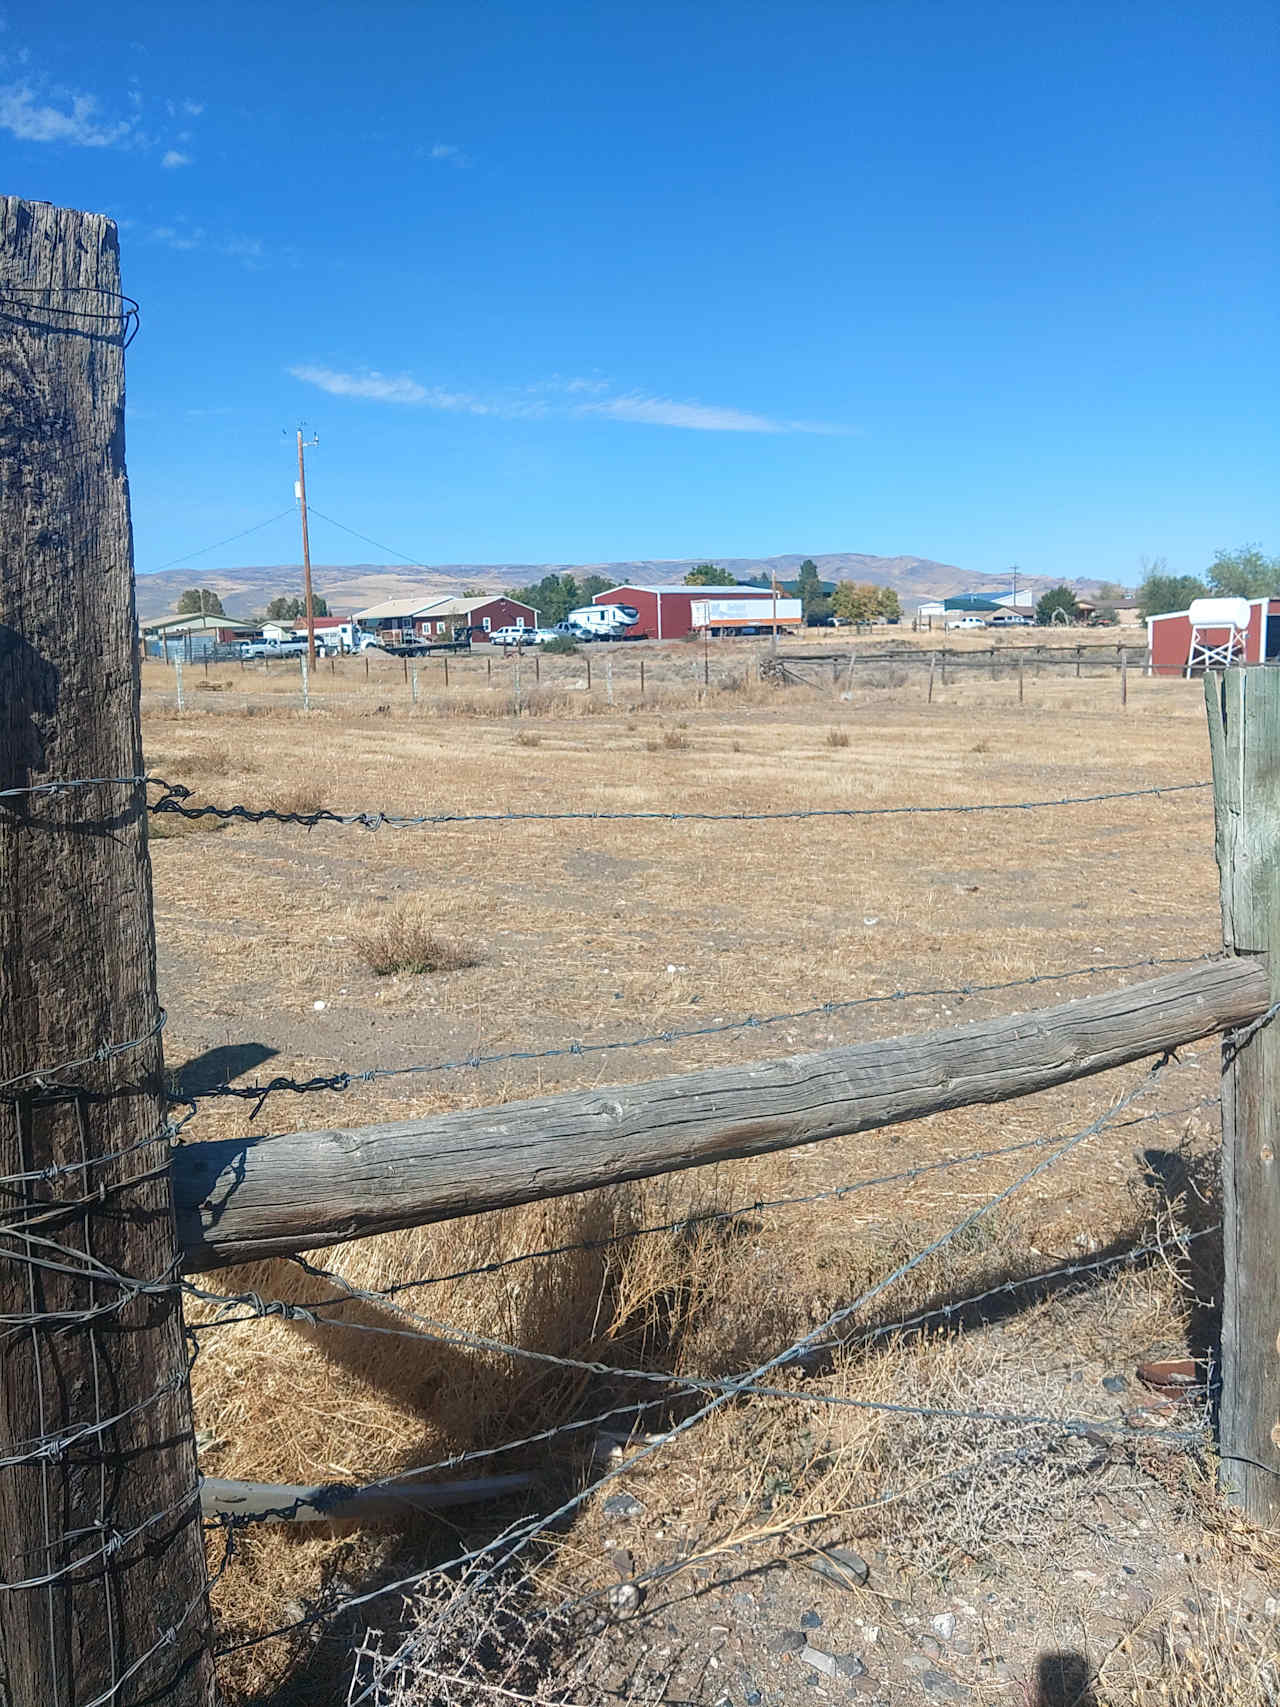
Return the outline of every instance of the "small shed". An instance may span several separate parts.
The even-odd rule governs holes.
[[[141,625],[141,635],[144,652],[148,656],[187,661],[206,657],[220,647],[232,645],[259,632],[254,624],[223,615],[188,614],[154,620]]]
[[[1247,600],[1196,600],[1187,610],[1151,615],[1147,621],[1151,673],[1158,675],[1178,675],[1203,672],[1207,661],[1200,647],[1221,648],[1229,644],[1231,628],[1238,628],[1241,640],[1232,661],[1245,664],[1280,661],[1280,596]],[[1215,608],[1228,604],[1239,606],[1238,618],[1231,620],[1227,611]],[[1197,657],[1192,661],[1193,633],[1198,638]],[[1226,657],[1220,657],[1217,662],[1220,668]]]

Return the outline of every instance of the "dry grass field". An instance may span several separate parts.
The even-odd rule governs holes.
[[[402,1075],[335,1092],[202,1101],[188,1138],[352,1125],[805,1050],[1044,1005],[1151,974],[1113,970],[1001,992],[913,996],[742,1030],[725,1023],[904,990],[925,992],[1216,950],[1219,937],[1210,798],[1202,792],[1012,813],[726,822],[507,819],[508,812],[747,812],[1039,800],[1206,779],[1208,746],[1199,688],[1131,673],[1123,712],[1116,673],[1037,672],[954,674],[925,704],[925,674],[862,661],[815,689],[762,684],[744,644],[701,649],[649,647],[643,702],[635,648],[593,649],[590,694],[583,656],[522,662],[518,712],[511,660],[421,661],[416,693],[393,662],[321,664],[303,713],[296,670],[187,666],[180,714],[170,667],[143,665],[147,767],[194,790],[194,800],[303,811],[495,814],[493,822],[381,830],[152,819],[166,1062],[183,1088],[601,1044],[708,1026],[703,1037]],[[1203,1456],[1160,1448],[1168,1423],[1133,1374],[1142,1359],[1206,1351],[1212,1331],[1216,1240],[1177,1241],[1215,1221],[1216,1048],[1174,1067],[1122,1117],[880,1297],[816,1374],[780,1376],[791,1397],[728,1403],[605,1492],[633,1494],[641,1512],[622,1518],[595,1495],[525,1557],[539,1601],[553,1606],[651,1571],[640,1612],[544,1667],[555,1700],[788,1701],[811,1697],[1196,1706],[1274,1699],[1274,1554],[1218,1505]],[[216,1326],[217,1306],[198,1307],[194,1381],[205,1472],[283,1482],[365,1482],[519,1439],[662,1391],[633,1381],[441,1342],[432,1324],[589,1362],[714,1378],[759,1365],[1025,1172],[1041,1152],[1015,1154],[790,1205],[754,1208],[1086,1126],[1143,1078],[1143,1066],[1019,1101],[619,1189],[347,1245],[314,1256],[364,1289],[423,1280],[387,1305],[349,1304],[309,1326],[275,1320]],[[533,1468],[541,1482],[532,1500],[393,1527],[286,1526],[241,1532],[216,1598],[226,1701],[338,1707],[364,1631],[440,1626],[429,1665],[389,1669],[371,1700],[397,1704],[530,1697],[528,1666],[492,1673],[511,1695],[449,1681],[491,1650],[409,1589],[247,1648],[262,1633],[425,1570],[587,1485],[596,1429],[481,1460],[462,1474]],[[333,1297],[333,1285],[282,1262],[209,1276],[211,1289],[297,1300]],[[1027,1275],[1094,1259],[1100,1266],[898,1334],[868,1330]],[[771,1637],[820,1606],[815,1646],[860,1657],[862,1673],[828,1679]],[[987,1419],[1004,1413],[1151,1423],[1115,1442]],[[855,1546],[872,1565],[862,1591],[814,1576],[812,1546]],[[984,1413],[964,1420],[805,1403],[807,1389],[891,1405]],[[1086,1668],[1073,1694],[1048,1682],[1042,1656],[1080,1651]],[[661,1430],[694,1409],[687,1397],[641,1415],[639,1430]],[[1102,1260],[1137,1243],[1160,1249],[1119,1268]],[[594,1246],[514,1263],[522,1254],[585,1241]],[[680,1226],[687,1216],[742,1207],[741,1215]],[[930,1634],[949,1608],[959,1634]]]

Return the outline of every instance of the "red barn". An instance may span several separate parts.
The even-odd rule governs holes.
[[[639,613],[637,622],[627,631],[627,638],[682,639],[693,630],[692,603],[708,597],[759,600],[763,602],[762,623],[768,623],[773,597],[771,589],[746,586],[713,587],[676,585],[647,586],[623,585],[596,595],[593,602],[597,604],[625,604],[634,607]]]
[[[1147,622],[1151,672],[1156,675],[1183,675],[1187,669],[1192,633],[1192,614],[1190,610],[1151,616]],[[1249,612],[1247,626],[1243,629],[1244,651],[1240,662],[1248,665],[1280,660],[1280,598],[1260,598],[1247,601]],[[1226,626],[1201,626],[1199,639],[1210,646],[1227,644],[1230,631]]]

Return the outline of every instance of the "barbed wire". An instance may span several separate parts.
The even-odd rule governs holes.
[[[166,792],[148,805],[152,814],[175,814],[190,819],[211,817],[218,820],[295,825],[311,829],[323,823],[374,830],[476,824],[552,822],[687,822],[732,823],[874,818],[908,816],[963,815],[1029,811],[1189,793],[1213,788],[1210,781],[1183,783],[1027,801],[785,809],[773,811],[580,811],[394,814],[379,810],[342,814],[323,807],[310,812],[286,811],[271,807],[188,805],[194,791],[153,775],[147,781]]]
[[[226,1082],[198,1093],[197,1101],[227,1097],[253,1101],[256,1105],[248,1118],[255,1119],[268,1097],[280,1091],[306,1095],[327,1090],[337,1093],[379,1080],[404,1076],[479,1069],[497,1064],[546,1060],[658,1046],[840,1014],[863,1007],[908,1001],[982,995],[1042,984],[1128,971],[1206,963],[1223,957],[1219,952],[1196,956],[1150,956],[1124,963],[1105,963],[993,982],[898,990],[855,998],[829,1000],[801,1009],[713,1022],[698,1027],[670,1028],[633,1038],[598,1042],[574,1041],[540,1050],[517,1050],[470,1055],[440,1062],[360,1069],[340,1069],[302,1079],[280,1074],[269,1081],[237,1086]]]
[[[825,1403],[820,1397],[790,1391],[744,1387],[740,1378],[714,1379],[616,1365],[537,1350],[455,1328],[407,1309],[378,1290],[362,1288],[340,1273],[295,1256],[289,1259],[310,1277],[323,1279],[343,1288],[341,1298],[297,1305],[284,1300],[263,1301],[256,1293],[222,1294],[185,1280],[183,1289],[203,1303],[241,1308],[244,1313],[190,1326],[196,1337],[206,1329],[229,1326],[260,1316],[281,1316],[314,1327],[328,1327],[395,1338],[417,1338],[585,1374],[657,1384],[687,1392],[721,1393],[731,1391],[749,1396],[809,1398]],[[1174,1061],[1166,1055],[1139,1086],[1069,1138],[1056,1137],[1016,1146],[1023,1149],[1048,1142],[1059,1145],[1054,1156],[1038,1163],[966,1219],[962,1226],[970,1225],[1077,1146],[1117,1122],[1119,1114],[1155,1085]],[[370,1303],[413,1325],[401,1328],[328,1316],[324,1311],[351,1303]],[[936,1243],[901,1265],[900,1279],[941,1246]],[[865,1297],[838,1309],[830,1320],[837,1323],[855,1313],[867,1301]],[[801,1348],[812,1345],[817,1329],[796,1343]],[[943,1235],[942,1244],[956,1236],[955,1230]],[[877,1286],[869,1296],[877,1296],[886,1286]],[[777,1367],[781,1358],[771,1360],[767,1368]],[[953,1301],[951,1310],[963,1307]]]
[[[0,802],[13,798],[32,796],[54,795],[105,786],[118,786],[139,787],[147,784],[151,779],[145,774],[123,775],[59,780],[19,787],[10,787],[0,791]]]
[[[140,304],[131,297],[104,287],[68,283],[42,286],[19,286],[5,282],[0,284],[0,314],[11,308],[29,315],[34,310],[91,323],[108,325],[119,330],[124,350],[130,346],[140,327]],[[95,296],[117,305],[107,312],[65,306],[44,300],[55,293]]]
[[[0,1081],[0,1096],[19,1085],[30,1082],[40,1087],[64,1074],[94,1065],[103,1065],[120,1056],[142,1047],[162,1033],[167,1022],[166,1009],[159,1008],[153,1025],[136,1037],[116,1042],[104,1043],[91,1053],[49,1066],[34,1068]],[[70,1087],[56,1086],[60,1091]]]
[[[362,1292],[366,1301],[394,1299],[406,1292],[490,1276],[533,1262],[574,1254],[590,1254],[654,1236],[681,1234],[708,1226],[723,1225],[750,1215],[841,1200],[867,1190],[894,1184],[910,1184],[931,1174],[1023,1153],[1060,1141],[1057,1135],[1042,1136],[943,1159],[809,1193],[757,1199],[730,1208],[693,1211],[656,1223],[544,1247],[442,1273],[395,1282]],[[1200,1111],[1220,1104],[1215,1094],[1170,1109],[1155,1111],[1117,1124],[1123,1130]],[[327,1299],[311,1301],[305,1308],[310,1313],[349,1301],[350,1293]],[[251,1303],[251,1316],[267,1312],[257,1292],[238,1294]],[[201,1326],[228,1326],[246,1318],[227,1317]],[[1199,1065],[1199,1055],[1180,1057],[1177,1066]]]
[[[846,1350],[911,1330],[931,1320],[946,1320],[999,1296],[1034,1292],[1053,1282],[1135,1266],[1146,1257],[1166,1256],[1171,1245],[1180,1251],[1187,1245],[1221,1232],[1221,1222],[1200,1229],[1181,1231],[1165,1238],[1154,1239],[1108,1255],[1075,1261],[1010,1279],[961,1299],[955,1299],[909,1317],[869,1328],[862,1334],[816,1345],[813,1351]],[[653,1397],[617,1404],[583,1418],[572,1419],[496,1445],[462,1450],[368,1483],[362,1491],[379,1491],[409,1480],[448,1471],[548,1443],[563,1436],[600,1428],[603,1424],[626,1417],[631,1419],[671,1405],[673,1394],[665,1393]],[[824,1402],[817,1394],[801,1390],[784,1395],[819,1403]],[[295,1310],[304,1322],[308,1314],[302,1307],[285,1305],[279,1313],[288,1318]],[[911,1407],[915,1415],[943,1415],[941,1411],[927,1407]],[[1081,1429],[1104,1426],[1096,1419],[1076,1419]],[[875,1401],[864,1401],[862,1407],[874,1411],[893,1407]],[[259,1313],[265,1318],[275,1313],[268,1304]],[[193,1324],[195,1330],[223,1323]],[[1003,1412],[998,1414],[1010,1417],[1022,1414]],[[1146,1434],[1137,1428],[1125,1431]]]
[[[1137,1086],[1045,1158],[866,1289],[850,1303],[831,1312],[821,1324],[761,1364],[717,1388],[700,1407],[657,1438],[644,1444],[551,1511],[511,1525],[502,1536],[441,1565],[345,1601],[343,1611],[390,1592],[401,1592],[445,1570],[471,1567],[486,1559],[472,1585],[483,1588],[539,1534],[571,1515],[587,1500],[705,1420],[734,1397],[749,1396],[774,1370],[795,1362],[808,1350],[996,1209],[1011,1196],[1099,1132],[1159,1081],[1171,1059],[1166,1053]],[[394,1657],[401,1662],[415,1654],[422,1641],[421,1632],[408,1635]],[[359,1707],[368,1697],[373,1684],[350,1700],[349,1707]],[[281,1631],[252,1637],[235,1648],[256,1644]]]

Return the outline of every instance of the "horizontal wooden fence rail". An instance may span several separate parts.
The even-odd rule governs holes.
[[[998,1017],[943,1031],[870,1042],[762,1063],[747,1062],[628,1086],[564,1093],[510,1104],[374,1126],[189,1144],[174,1153],[174,1177],[179,1239],[188,1272],[274,1256],[894,1125],[953,1108],[1014,1098],[1104,1071],[1250,1022],[1265,1013],[1271,1000],[1265,962],[1253,956],[1203,962],[1160,978],[1027,1014]]]

